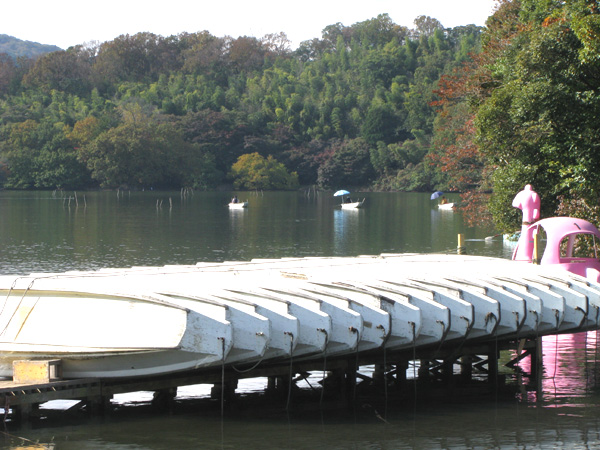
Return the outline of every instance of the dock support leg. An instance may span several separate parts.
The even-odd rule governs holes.
[[[266,393],[270,396],[277,398],[283,398],[287,397],[290,389],[295,387],[295,381],[291,380],[287,374],[283,376],[269,376],[267,379],[267,389]]]
[[[382,364],[376,364],[374,368],[373,379],[373,381],[377,383],[378,384],[383,384],[385,380],[385,373],[386,367]]]
[[[235,397],[235,391],[237,387],[238,383],[238,379],[230,379],[225,381],[224,385],[221,383],[215,383],[211,389],[211,398],[215,399],[219,399],[223,396],[226,401],[232,401]]]
[[[471,381],[472,377],[472,372],[473,368],[472,366],[473,362],[473,358],[472,355],[465,355],[461,357],[461,377],[463,381],[463,382],[467,382]]]
[[[488,381],[494,385],[496,385],[498,381],[498,358],[499,356],[496,350],[490,350],[488,353]]]
[[[31,424],[31,418],[32,420],[34,410],[37,410],[38,406],[33,404],[23,403],[23,404],[12,406],[13,418],[17,422],[22,426],[29,427]]]
[[[341,400],[345,402],[347,399],[347,390],[348,392],[347,384],[346,373],[344,369],[334,369],[328,378],[330,380],[330,384],[335,387]]]
[[[274,394],[277,386],[277,380],[275,376],[269,376],[267,379],[267,393],[270,394]]]
[[[420,365],[418,371],[418,377],[419,381],[426,382],[424,381],[429,381],[430,377],[430,361],[428,360],[420,360]]]
[[[395,385],[398,390],[401,390],[405,388],[407,384],[407,371],[409,366],[409,362],[407,360],[403,360],[396,363],[396,370]]]
[[[450,383],[453,377],[453,371],[454,359],[452,358],[445,358],[442,362],[441,370],[442,378],[446,383]]]
[[[173,405],[175,396],[177,392],[177,388],[169,388],[167,389],[162,389],[154,392],[152,403],[153,406],[161,411],[168,411],[170,414],[173,410]]]
[[[536,389],[536,399],[541,400],[542,387],[543,369],[543,356],[542,339],[543,338],[539,337],[535,339],[534,338],[533,342],[530,359],[532,381],[535,383]]]
[[[97,414],[102,414],[110,409],[111,401],[112,396],[95,396],[93,397],[89,397],[85,402],[86,408],[89,413],[94,415]]]
[[[351,364],[349,364],[346,369],[345,374],[345,387],[348,395],[351,396],[352,401],[356,400],[357,376],[357,369]]]

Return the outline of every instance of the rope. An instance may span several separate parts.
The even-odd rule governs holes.
[[[552,377],[555,394],[555,400],[557,396],[556,375],[558,363],[558,334],[556,334],[555,337],[555,353],[554,370],[553,377]]]
[[[494,314],[494,318],[496,319],[496,326],[494,332],[494,355],[496,370],[494,383],[495,399],[495,418],[497,421],[498,407],[498,385],[499,379],[498,381],[499,370],[497,358],[498,358],[498,319]],[[488,370],[489,368],[489,361],[488,362]],[[487,358],[489,359],[489,354]]]
[[[262,354],[260,359],[251,367],[247,369],[237,369],[236,367],[232,365],[232,367],[236,372],[241,373],[247,373],[253,370],[263,361],[266,351],[263,351],[263,354]],[[257,333],[257,334],[262,336],[264,334],[260,333]]]
[[[387,375],[386,371],[387,365],[387,357],[386,346],[387,340],[385,340],[383,344],[383,370],[384,392],[385,403],[384,411],[384,415],[386,419],[387,417],[388,402]]]
[[[223,420],[224,414],[224,402],[225,380],[225,338],[221,337],[217,338],[220,339],[222,344],[222,354],[221,377],[221,417]]]
[[[356,341],[355,362],[355,371],[358,372],[359,366],[359,348],[360,334],[359,334],[357,329],[351,326],[350,330],[356,334]],[[356,376],[355,374],[353,385],[353,403],[357,402],[356,401],[356,391],[357,387]]]
[[[247,369],[238,369],[234,366],[232,364],[232,368],[238,373],[247,373],[253,370],[262,362],[264,358],[264,353],[263,356],[251,367]]]
[[[586,330],[584,337],[584,346],[585,364],[585,368],[586,388],[586,392],[589,392],[589,374],[588,353],[588,346],[587,348],[588,342],[588,333]]]
[[[13,312],[0,333],[0,335],[5,333],[10,323],[14,317],[21,305],[27,293],[31,288],[36,280],[36,278],[33,278],[27,287],[24,291]],[[13,290],[17,280],[15,279],[8,292],[3,306],[0,312],[0,316],[2,314],[10,296],[10,294]],[[30,311],[25,319],[25,321],[31,312],[31,309]],[[35,303],[36,305],[39,298],[38,298]]]
[[[598,342],[598,330],[596,330],[595,333],[595,341],[594,362],[594,385],[598,384],[597,383],[597,378],[598,358],[598,347],[599,349]]]
[[[326,381],[326,377],[327,355],[326,348],[328,341],[328,334],[326,330],[322,329],[320,330],[325,333],[326,337],[326,345],[323,354],[324,359],[323,372],[323,378],[322,387],[319,405],[319,406],[321,410],[322,406],[324,396]]]
[[[442,334],[443,338],[440,341],[440,343],[435,352],[433,353],[434,359],[436,359],[435,356],[439,353],[444,342],[446,337],[446,329],[445,324],[443,321],[437,320],[436,322],[442,325]]]
[[[284,334],[286,334],[290,336],[290,359],[289,374],[288,393],[286,407],[286,411],[289,411],[290,404],[291,400],[291,396],[293,377],[293,368],[292,370],[293,362],[293,349],[294,337],[292,333],[290,332],[284,332]]]
[[[417,411],[417,381],[416,358],[416,326],[414,322],[412,322],[413,344],[413,377],[414,393],[413,416],[413,438],[416,434],[416,427],[417,419],[416,421]]]

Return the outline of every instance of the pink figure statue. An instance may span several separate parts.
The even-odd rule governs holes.
[[[538,194],[532,190],[531,185],[526,185],[524,189],[517,194],[513,200],[512,205],[513,207],[521,209],[523,214],[521,234],[515,254],[513,256],[513,260],[532,262],[533,250],[533,229],[528,227],[534,222],[538,220],[540,216],[540,199]]]

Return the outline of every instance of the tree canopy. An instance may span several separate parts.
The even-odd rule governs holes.
[[[0,56],[0,147],[6,175],[2,181],[5,188],[165,187],[200,186],[207,188],[234,181],[232,167],[241,156],[257,154],[267,161],[278,161],[289,174],[297,173],[299,184],[330,188],[339,185],[368,187],[376,183],[387,189],[432,189],[423,158],[428,152],[437,111],[428,103],[437,97],[433,92],[441,75],[460,65],[470,52],[478,52],[482,28],[444,29],[439,21],[424,16],[417,19],[413,30],[395,24],[386,13],[348,27],[338,23],[324,28],[321,38],[304,42],[293,52],[284,33],[273,33],[259,39],[252,37],[216,37],[206,31],[165,37],[149,33],[122,36],[100,44],[77,46],[20,62]]]
[[[556,2],[544,0],[504,0],[488,22],[483,41],[483,49],[470,67],[466,68],[453,79],[447,77],[441,85],[446,89],[441,92],[444,122],[440,121],[440,130],[449,130],[447,125],[456,122],[463,129],[443,146],[437,162],[451,175],[451,184],[463,191],[494,190],[488,207],[495,221],[502,230],[516,229],[519,217],[516,211],[510,208],[512,197],[528,183],[542,196],[543,215],[567,214],[588,215],[600,204],[600,164],[598,115],[600,104],[600,19],[598,2],[587,0]],[[473,171],[466,178],[472,186],[461,185],[465,180],[459,167]],[[457,116],[462,109],[464,117]]]

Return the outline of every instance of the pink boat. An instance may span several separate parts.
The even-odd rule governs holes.
[[[600,231],[592,224],[586,220],[570,217],[553,217],[532,222],[540,217],[540,202],[539,197],[528,184],[523,191],[519,192],[513,201],[513,206],[523,211],[523,221],[520,237],[511,259],[518,261],[535,262],[534,233],[545,233],[545,247],[538,264],[549,264],[558,265],[566,270],[596,282],[600,282],[600,261],[598,257],[598,247],[600,243]],[[578,244],[585,240],[586,246],[581,248]],[[585,247],[585,254],[581,249]]]

